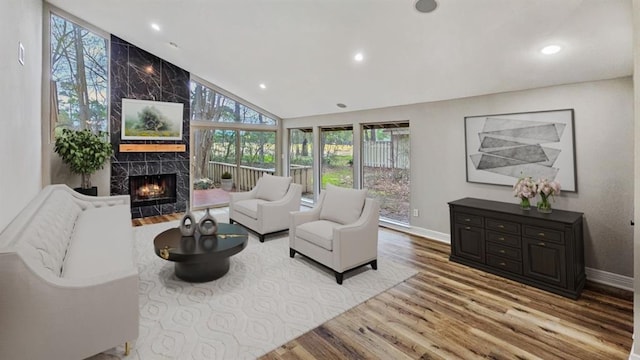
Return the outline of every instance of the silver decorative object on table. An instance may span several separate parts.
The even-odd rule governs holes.
[[[200,220],[198,224],[198,229],[201,235],[212,235],[216,233],[218,228],[217,223],[215,219],[210,213],[210,209],[207,208],[204,216]]]
[[[194,214],[193,214],[190,209],[189,203],[190,202],[186,201],[186,209],[185,213],[180,222],[179,228],[182,235],[185,236],[194,236],[198,223],[196,222]]]

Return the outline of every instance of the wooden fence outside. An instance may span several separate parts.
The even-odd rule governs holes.
[[[399,137],[398,141],[365,141],[363,144],[363,150],[362,154],[363,166],[368,167],[406,169],[410,168],[410,160],[409,156],[410,152],[410,144],[407,136],[405,141],[404,137]]]
[[[222,173],[227,172],[232,173],[234,184],[236,191],[249,191],[255,186],[259,178],[266,174],[275,175],[275,169],[268,169],[245,166],[240,166],[238,169],[235,164],[210,161],[209,163],[207,177],[217,183],[222,179],[220,177]],[[313,188],[312,166],[291,165],[290,174],[294,183],[302,184],[302,193],[312,192]]]

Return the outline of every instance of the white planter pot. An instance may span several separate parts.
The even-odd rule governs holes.
[[[233,188],[233,179],[221,179],[221,188],[226,191],[231,191]]]

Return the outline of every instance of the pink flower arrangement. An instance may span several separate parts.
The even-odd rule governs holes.
[[[513,188],[513,192],[515,197],[522,199],[530,199],[536,196],[537,190],[536,184],[530,176],[524,177],[519,178]]]
[[[555,181],[550,181],[546,178],[538,179],[535,185],[537,193],[541,195],[542,198],[546,198],[550,196],[552,197],[556,195],[560,194],[561,187],[559,182]]]
[[[519,178],[513,188],[513,192],[514,196],[519,198],[521,201],[520,205],[523,210],[528,210],[530,207],[530,199],[535,197],[536,195],[540,195],[540,201],[538,201],[537,206],[539,212],[550,213],[551,211],[551,206],[549,202],[549,197],[560,194],[561,187],[559,182],[555,181],[550,181],[545,178],[541,178],[535,181],[529,176]]]

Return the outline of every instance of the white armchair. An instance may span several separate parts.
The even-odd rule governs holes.
[[[230,193],[229,214],[230,223],[236,222],[253,231],[259,236],[260,242],[264,242],[265,236],[270,234],[288,230],[289,226],[289,213],[300,209],[302,186],[291,182],[293,178],[276,176],[265,174],[251,191],[245,192]]]
[[[309,211],[299,211],[291,213],[289,234],[290,244],[290,258],[299,253],[333,270],[338,284],[342,284],[344,272],[366,265],[371,265],[373,269],[377,270],[377,257],[379,204],[375,199],[366,198],[366,190],[347,189],[328,185],[327,189],[322,192],[317,206]]]

